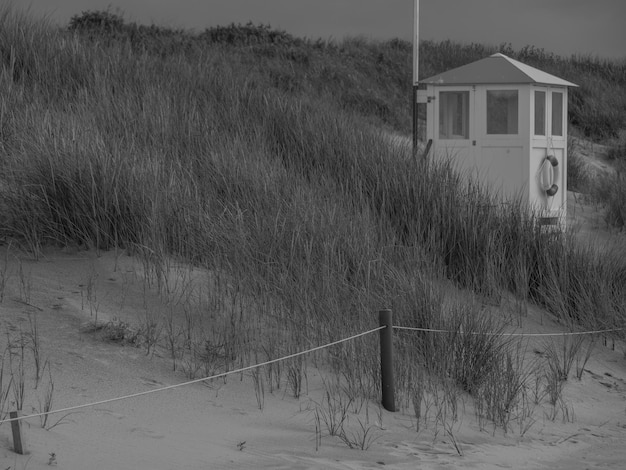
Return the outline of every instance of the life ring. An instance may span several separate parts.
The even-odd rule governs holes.
[[[548,154],[544,160],[540,169],[540,181],[542,189],[549,197],[553,197],[558,191],[559,187],[558,185],[560,177],[559,173],[558,160],[554,155]]]

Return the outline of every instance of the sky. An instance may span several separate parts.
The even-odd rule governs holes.
[[[300,37],[341,39],[347,36],[363,36],[376,39],[398,38],[412,40],[414,23],[413,9],[415,0],[12,0],[15,5],[30,5],[31,12],[36,15],[48,15],[55,23],[66,25],[72,16],[87,10],[109,10],[122,14],[127,21],[203,31],[206,27],[248,22],[268,24]],[[580,54],[609,58],[626,58],[626,0],[420,0],[419,38],[423,39],[442,40],[447,39],[465,43],[476,42],[493,45],[510,42],[515,49],[529,44],[562,55]]]

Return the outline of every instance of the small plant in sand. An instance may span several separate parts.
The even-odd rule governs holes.
[[[574,411],[573,406],[567,403],[564,399],[560,390],[559,394],[554,403],[550,402],[550,407],[546,410],[544,410],[544,418],[550,421],[555,421],[560,414],[563,423],[574,422],[575,420],[575,415]]]
[[[41,427],[47,429],[49,415],[48,414],[52,409],[53,400],[54,392],[54,382],[52,376],[51,367],[49,362],[44,363],[44,371],[47,365],[48,371],[48,381],[43,400],[40,400],[39,403],[41,412],[47,413],[40,417],[41,423]]]
[[[481,384],[474,395],[474,402],[480,428],[484,429],[487,424],[486,420],[493,425],[493,433],[499,427],[507,434],[511,429],[511,422],[516,420],[521,434],[525,434],[534,422],[533,415],[534,407],[528,396],[528,386],[537,369],[534,364],[524,365],[525,349],[520,344],[508,351],[500,359],[500,363],[495,367]]]
[[[29,346],[31,350],[35,367],[35,388],[37,388],[40,379],[43,372],[42,365],[43,365],[45,369],[45,363],[42,364],[41,349],[39,329],[38,325],[37,314],[28,314],[29,330],[27,334],[29,342]]]
[[[185,346],[182,352],[182,356],[180,360],[181,369],[188,379],[193,380],[197,378],[200,372],[207,363],[201,349],[192,342],[188,342]]]
[[[381,436],[375,433],[376,426],[368,425],[363,423],[360,418],[356,418],[358,426],[353,426],[349,428],[346,426],[343,427],[339,437],[345,445],[352,449],[368,450],[371,445]]]
[[[281,379],[283,370],[281,361],[272,363],[264,367],[266,373],[267,383],[269,387],[269,392],[272,393],[274,389],[279,390],[281,386]],[[277,345],[276,342],[270,342],[268,345],[262,346],[268,362],[278,357]]]
[[[561,382],[567,381],[571,370],[575,363],[580,360],[580,353],[585,340],[585,335],[563,335],[562,338],[552,339],[545,344],[545,356],[550,372],[554,377],[552,380],[557,380]]]
[[[325,393],[321,403],[315,403],[315,408],[314,412],[315,418],[315,422],[319,425],[323,425],[323,427],[330,436],[338,436],[341,432],[344,425],[348,418],[351,400],[346,398],[338,391],[332,391],[325,385]],[[321,431],[321,426],[318,426],[320,433]]]
[[[265,391],[264,380],[262,372],[258,369],[260,368],[256,368],[251,371],[251,375],[253,380],[256,400],[257,400],[258,409],[263,410],[264,406]]]
[[[54,399],[54,392],[55,388],[50,361],[46,361],[44,367],[44,371],[47,367],[48,374],[47,375],[47,381],[43,397],[38,397],[39,408],[37,409],[33,407],[33,413],[45,413],[40,418],[40,424],[43,429],[50,430],[60,425],[68,423],[68,417],[74,413],[69,412],[57,417],[51,421],[49,419],[51,415],[47,414],[52,410]]]
[[[2,303],[4,299],[6,287],[9,277],[8,271],[9,263],[9,252],[11,245],[10,241],[5,248],[4,256],[2,262],[0,266],[0,303]]]
[[[16,341],[9,337],[7,332],[7,344],[9,369],[11,376],[11,385],[13,400],[12,405],[18,410],[22,410],[25,403],[26,395],[26,376],[25,372],[27,367],[26,360],[26,356],[25,352],[27,347],[27,339],[21,331]]]
[[[20,258],[18,265],[19,291],[20,300],[26,304],[30,304],[31,300],[32,283],[32,279],[31,272],[26,272],[24,265]]]
[[[287,380],[294,398],[299,398],[302,392],[303,382],[306,382],[306,368],[303,356],[299,356],[288,361],[287,372]]]
[[[184,332],[182,328],[178,327],[174,310],[174,306],[170,304],[167,308],[167,312],[163,315],[165,326],[165,339],[167,343],[167,348],[169,351],[173,370],[175,371],[180,350],[182,349],[181,344],[184,337]]]
[[[581,345],[580,349],[580,353],[576,354],[575,361],[576,376],[578,380],[581,380],[586,365],[592,354],[597,343],[597,339],[594,335],[590,338],[582,338],[580,342],[586,343],[586,349],[584,350],[584,354],[581,354],[583,346]]]
[[[150,310],[146,308],[142,316],[142,324],[139,328],[144,345],[146,349],[146,356],[153,354],[161,338],[161,335],[163,328],[162,324],[156,319]]]
[[[50,430],[57,426],[67,422],[67,417],[72,414],[71,412],[63,415],[55,420],[51,423],[49,420],[50,415],[48,414],[52,409],[54,398],[54,383],[50,361],[46,361],[43,369],[48,371],[46,387],[43,394],[43,398],[38,397],[39,408],[37,409],[33,406],[33,413],[45,413],[40,418],[40,423],[41,427],[47,430]]]
[[[11,392],[12,382],[12,377],[9,371],[7,354],[11,354],[8,346],[2,353],[0,361],[0,420],[5,419],[10,410],[8,408],[10,404],[9,396]]]
[[[34,364],[35,374],[32,381],[35,392],[42,381],[46,385],[41,395],[37,396],[39,409],[33,407],[33,413],[44,413],[41,417],[41,427],[48,430],[64,422],[69,413],[61,417],[51,425],[48,420],[48,414],[52,409],[54,394],[54,385],[51,362],[47,359],[42,361],[36,318],[30,318],[30,331],[26,333],[19,331],[19,335],[12,335],[7,331],[7,344],[0,361],[0,419],[5,419],[10,409],[23,410],[27,402],[30,382],[26,379],[26,371]],[[27,353],[28,349],[33,352],[32,363]]]
[[[99,322],[91,321],[87,323],[81,328],[81,332],[87,334],[95,334],[100,340],[113,343],[126,344],[138,346],[143,340],[143,332],[132,327],[128,322],[115,318],[106,322]]]
[[[413,408],[413,412],[415,417],[415,426],[418,433],[420,432],[420,425],[422,418],[423,411],[422,410],[422,405],[424,402],[424,385],[422,381],[418,380],[408,393],[410,397],[411,403]],[[427,413],[429,409],[425,409],[425,413]]]
[[[354,401],[345,395],[340,387],[336,384],[332,385],[324,381],[325,395],[320,403],[314,402],[313,419],[315,430],[316,451],[321,445],[323,435],[336,436],[347,446],[352,449],[367,450],[380,436],[375,430],[379,427],[369,423],[369,408],[364,419],[349,411]],[[357,425],[349,423],[356,421]]]
[[[100,304],[98,300],[97,285],[98,274],[94,263],[92,265],[86,282],[79,284],[81,295],[81,309],[85,309],[85,300],[89,308],[90,317],[94,317],[94,324],[98,324],[98,313],[100,308]]]
[[[560,411],[563,422],[569,422],[574,420],[574,412],[573,407],[566,402],[563,396],[563,391],[569,376],[571,369],[576,361],[580,361],[579,364],[586,363],[586,358],[580,359],[580,352],[585,339],[583,335],[564,335],[562,338],[554,339],[546,344],[544,370],[546,395],[551,408],[545,412],[546,418],[552,421],[556,419]],[[584,366],[581,365],[580,375]],[[586,354],[590,354],[589,348]],[[556,345],[560,342],[561,346]]]

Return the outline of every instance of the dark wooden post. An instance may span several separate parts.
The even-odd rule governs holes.
[[[19,454],[25,454],[25,444],[22,433],[21,424],[21,420],[15,420],[19,415],[18,411],[10,411],[9,418],[15,421],[11,421],[12,435],[13,437],[14,451]]]
[[[392,311],[388,309],[379,310],[379,326],[386,326],[379,331],[380,335],[381,374],[382,396],[382,405],[386,410],[396,412],[395,401],[395,386],[393,366],[393,332]]]

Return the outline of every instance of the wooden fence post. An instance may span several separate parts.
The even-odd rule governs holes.
[[[13,438],[13,443],[14,451],[19,454],[25,454],[26,451],[25,446],[25,442],[23,438],[22,431],[21,420],[11,421],[12,434]],[[10,419],[16,419],[19,415],[19,411],[10,411],[9,415]]]
[[[385,409],[392,412],[396,412],[395,401],[395,386],[393,366],[393,332],[392,311],[389,309],[379,310],[379,326],[385,326],[386,328],[379,330],[380,338],[381,370],[382,400],[382,404]]]

